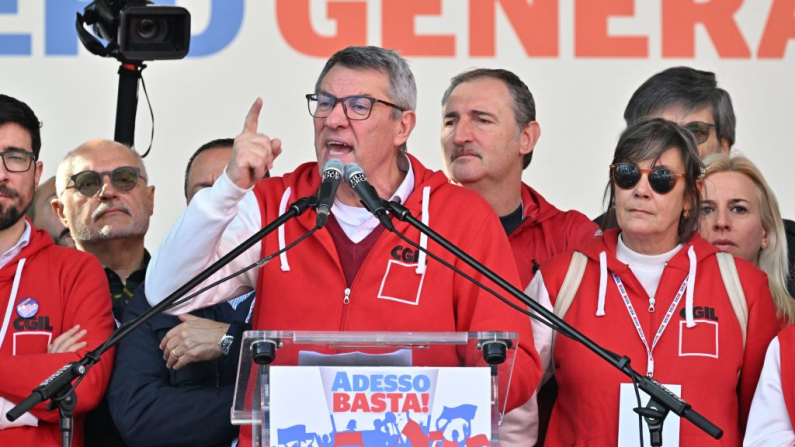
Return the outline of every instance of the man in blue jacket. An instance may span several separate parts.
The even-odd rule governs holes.
[[[249,321],[255,293],[251,292],[237,298],[179,317],[162,314],[157,315],[122,341],[117,350],[116,363],[108,393],[111,414],[125,442],[131,446],[230,446],[238,435],[238,428],[229,422],[242,332],[250,328]],[[185,191],[188,201],[201,189],[211,185],[223,170],[231,153],[232,140],[214,140],[204,145],[191,157],[186,171]],[[122,320],[126,323],[150,309],[142,286],[129,301]]]

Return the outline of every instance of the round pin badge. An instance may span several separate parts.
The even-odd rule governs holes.
[[[16,309],[19,316],[23,318],[30,318],[36,315],[39,309],[39,305],[35,299],[28,297],[29,298],[24,298],[18,302]]]

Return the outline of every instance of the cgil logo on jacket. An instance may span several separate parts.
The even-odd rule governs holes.
[[[419,252],[409,248],[405,248],[401,245],[398,245],[392,249],[391,254],[392,258],[396,260],[401,261],[408,263],[412,263],[417,262],[419,256]]]
[[[716,312],[715,308],[698,306],[693,307],[693,314],[694,318],[699,319],[703,319],[718,322],[718,317],[716,316]],[[686,319],[686,311],[683,307],[679,314],[682,319]]]
[[[50,323],[49,316],[40,316],[36,317],[25,318],[19,317],[14,320],[13,326],[16,331],[39,331],[43,330],[50,331],[54,330]]]

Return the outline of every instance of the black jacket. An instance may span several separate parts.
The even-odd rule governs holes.
[[[214,361],[193,363],[177,371],[167,369],[159,343],[168,331],[182,322],[174,316],[159,314],[129,334],[118,346],[113,373],[107,394],[111,415],[125,442],[132,447],[155,446],[229,446],[238,435],[238,427],[230,424],[230,417],[242,331],[250,328],[244,324],[254,297],[252,292],[235,310],[226,302],[193,312],[195,316],[234,324],[235,340],[227,356]],[[128,302],[123,319],[124,324],[150,309],[142,285]]]

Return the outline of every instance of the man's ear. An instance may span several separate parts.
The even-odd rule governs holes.
[[[524,156],[532,152],[541,134],[540,124],[536,121],[532,121],[523,127],[519,136],[520,150],[520,154]]]
[[[62,203],[59,198],[53,198],[50,203],[53,212],[58,218],[65,227],[69,229],[69,225],[68,221],[64,215],[64,208]]]
[[[396,125],[397,127],[397,132],[395,136],[393,144],[396,147],[402,146],[408,139],[416,124],[416,113],[412,110],[408,110],[403,112],[399,120],[398,118]]]
[[[39,184],[39,183],[43,170],[43,163],[44,162],[38,161],[34,163],[34,184],[37,189]]]
[[[155,189],[155,185],[151,185],[147,187],[147,189],[146,193],[148,197],[149,206],[148,213],[149,211],[149,216],[153,215],[154,207]]]
[[[722,154],[728,156],[730,155],[731,147],[727,138],[721,138],[720,141],[720,149]]]

